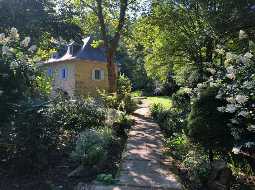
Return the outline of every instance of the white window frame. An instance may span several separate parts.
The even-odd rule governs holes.
[[[104,70],[99,68],[95,68],[97,69],[93,69],[92,74],[92,80],[94,80],[99,81],[104,80]],[[100,79],[96,79],[95,75],[96,71],[99,71],[100,73]]]

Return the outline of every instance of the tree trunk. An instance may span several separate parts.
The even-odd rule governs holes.
[[[208,62],[212,63],[213,48],[213,39],[210,37],[207,38],[206,49],[206,62]]]
[[[116,92],[117,86],[117,76],[116,69],[115,65],[113,61],[114,54],[111,50],[109,53],[108,51],[107,58],[107,62],[108,76],[109,92],[109,93],[113,93]]]
[[[214,160],[214,155],[212,149],[209,149],[209,160],[211,164]]]

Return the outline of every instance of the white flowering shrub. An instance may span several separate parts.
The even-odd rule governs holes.
[[[255,49],[254,42],[248,40],[248,36],[245,32],[241,30],[239,36],[241,46],[237,53],[230,51],[228,47],[220,47],[215,51],[216,53],[213,65],[207,70],[212,74],[208,81],[201,83],[197,85],[197,94],[199,98],[201,90],[208,87],[216,87],[219,89],[216,98],[226,103],[221,106],[217,107],[217,111],[224,113],[228,113],[232,115],[227,124],[231,129],[231,133],[235,140],[237,146],[242,146],[239,144],[246,144],[247,142],[254,141],[255,133],[255,63]],[[233,150],[234,153],[236,153],[236,146]]]

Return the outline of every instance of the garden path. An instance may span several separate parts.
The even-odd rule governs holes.
[[[134,112],[133,117],[135,124],[130,131],[128,137],[127,145],[123,160],[121,169],[117,184],[110,186],[97,185],[93,187],[87,188],[93,190],[180,190],[182,189],[177,177],[171,170],[172,166],[171,160],[167,160],[163,155],[163,141],[162,143],[163,136],[158,125],[150,119],[149,106],[145,99],[141,105],[140,105],[138,109]]]

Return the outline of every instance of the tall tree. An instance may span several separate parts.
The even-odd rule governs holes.
[[[128,8],[128,4],[129,4],[128,0],[102,1],[104,0],[73,0],[73,2],[80,10],[81,14],[88,16],[88,15],[92,18],[92,12],[97,18],[98,24],[100,29],[92,32],[95,33],[99,33],[102,40],[103,40],[107,58],[108,79],[109,87],[109,92],[111,93],[116,91],[116,87],[117,85],[116,81],[117,77],[116,66],[114,63],[114,60],[116,53],[121,34],[125,24],[126,13]],[[83,18],[88,19],[88,17]]]

